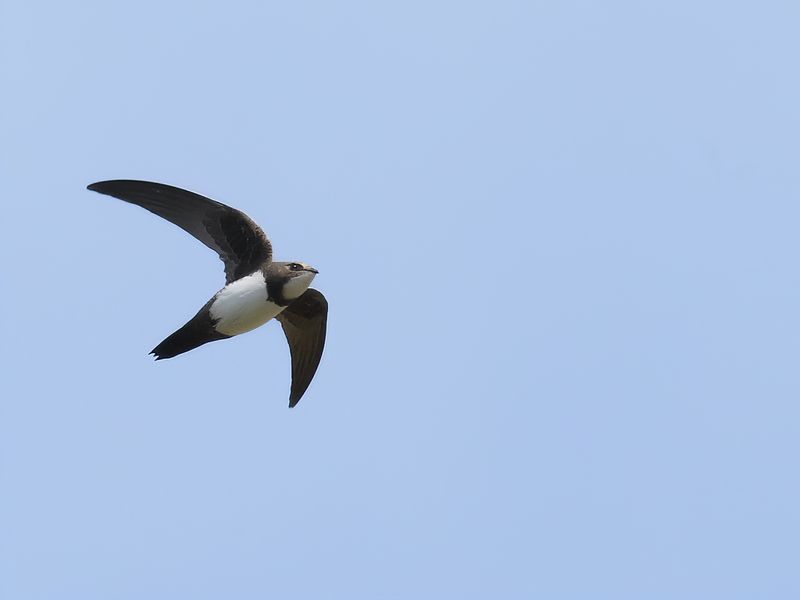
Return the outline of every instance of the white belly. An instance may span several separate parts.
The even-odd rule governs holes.
[[[284,308],[268,300],[268,293],[263,275],[260,271],[231,283],[217,293],[209,309],[211,317],[217,321],[215,326],[216,330],[223,334],[232,336],[247,332],[262,325],[280,313]]]

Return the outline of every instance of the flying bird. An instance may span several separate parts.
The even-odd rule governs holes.
[[[292,377],[289,406],[295,406],[308,388],[320,362],[325,341],[328,304],[322,293],[309,287],[318,271],[310,265],[300,262],[273,262],[271,242],[259,226],[243,212],[198,194],[165,184],[134,180],[111,180],[90,184],[87,189],[135,204],[171,222],[189,233],[217,253],[225,266],[226,284],[188,322],[165,339],[150,352],[158,360],[171,358],[209,342],[225,339],[250,331],[275,318],[281,323],[290,348]]]

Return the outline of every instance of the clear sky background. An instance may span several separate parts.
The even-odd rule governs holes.
[[[77,2],[3,0],[0,4],[2,239],[2,398],[0,404],[0,595],[3,600],[471,598],[623,599],[800,598],[800,369],[800,82],[800,7],[790,1],[268,2]],[[278,324],[156,364],[146,353],[187,319],[224,283],[222,263],[197,240],[141,209],[85,190],[87,184],[112,177],[155,180],[196,190],[248,212],[270,234],[279,259],[307,261],[320,269],[315,285],[330,299],[329,340],[317,379],[296,409],[288,410],[289,355]]]

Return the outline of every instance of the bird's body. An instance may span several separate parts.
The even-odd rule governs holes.
[[[220,333],[231,336],[238,335],[259,327],[278,315],[285,307],[270,300],[264,274],[260,269],[254,273],[234,281],[224,287],[214,296],[208,309],[211,316],[216,322],[215,329]]]
[[[292,359],[292,387],[289,406],[294,406],[308,387],[319,363],[324,345],[327,319],[327,302],[321,293],[309,287],[318,271],[305,263],[272,261],[272,246],[263,231],[245,214],[225,205],[188,191],[157,183],[129,180],[116,180],[91,184],[89,189],[136,204],[178,225],[218,253],[225,264],[226,284],[182,327],[166,338],[151,352],[157,360],[171,358],[209,342],[229,338],[252,330],[275,318],[279,320],[289,343]]]

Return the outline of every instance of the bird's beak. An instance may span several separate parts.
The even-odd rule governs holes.
[[[315,268],[309,266],[304,269],[315,274],[318,274],[318,270]]]

